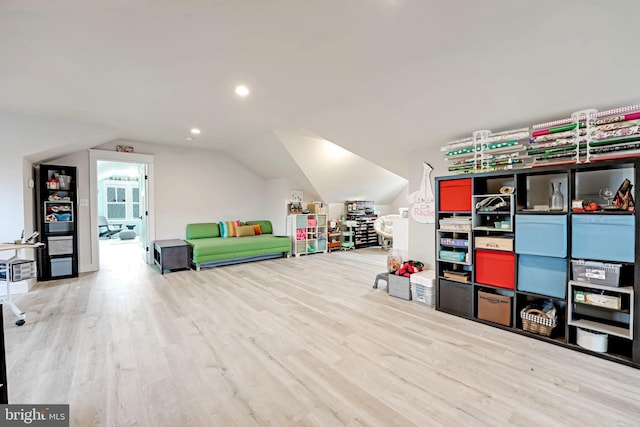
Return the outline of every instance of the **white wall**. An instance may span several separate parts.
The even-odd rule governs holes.
[[[287,203],[290,193],[290,185],[285,178],[278,178],[266,181],[265,188],[265,203],[262,214],[264,217],[255,217],[251,219],[258,220],[272,217],[273,234],[278,235],[286,235],[286,227]]]
[[[58,156],[63,152],[70,152],[69,147],[78,147],[92,141],[104,141],[112,138],[116,133],[113,129],[97,126],[80,124],[58,120],[47,119],[0,111],[0,141],[2,141],[2,167],[0,167],[0,199],[2,206],[0,210],[0,241],[12,241],[19,237],[22,229],[27,233],[33,230],[33,192],[28,186],[28,181],[32,176],[32,161]]]
[[[3,155],[2,161],[3,163],[0,169],[0,198],[2,206],[0,210],[0,241],[11,242],[20,237],[20,234],[24,227],[23,188],[23,163],[22,158]]]
[[[215,222],[238,219],[243,221],[257,219],[267,219],[273,221],[274,225],[283,221],[285,210],[281,205],[279,209],[279,215],[271,198],[272,192],[264,180],[220,152],[127,141],[116,141],[95,147],[98,149],[115,150],[115,145],[122,144],[134,147],[134,153],[154,154],[155,201],[154,205],[155,223],[149,226],[154,227],[156,239],[184,238],[186,224],[196,222]],[[81,272],[91,271],[90,213],[88,207],[78,207],[79,267]],[[74,154],[49,161],[48,163],[74,166],[78,167],[78,198],[89,198],[89,158],[88,151],[82,151]]]
[[[418,260],[423,262],[431,269],[435,268],[435,236],[436,224],[426,224],[418,223],[409,216],[409,259]],[[431,180],[431,184],[434,194],[436,190],[434,183],[434,179],[438,176],[449,175],[446,164],[440,151],[440,144],[433,144],[434,146],[420,151],[412,152],[411,158],[416,160],[410,164],[408,194],[419,191],[423,175],[423,161],[428,163],[434,168],[430,176]],[[430,146],[427,142],[424,146]]]
[[[197,222],[216,222],[237,219],[243,221],[255,219],[268,219],[273,222],[276,218],[264,215],[267,185],[263,179],[222,153],[215,151],[129,141],[115,141],[95,148],[109,150],[115,149],[115,145],[122,144],[134,147],[134,153],[154,154],[154,179],[155,201],[154,206],[156,239],[185,238],[186,224]]]
[[[409,184],[407,184],[403,191],[400,192],[397,197],[393,200],[389,206],[390,214],[399,214],[399,208],[409,208],[409,203],[407,198],[409,193]]]
[[[345,210],[345,204],[343,203],[329,203],[327,207],[328,219],[331,220],[336,220],[340,219],[340,216],[345,215],[346,215]]]

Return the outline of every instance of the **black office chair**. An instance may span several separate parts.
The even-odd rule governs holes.
[[[115,234],[119,233],[121,230],[121,226],[117,227],[113,225],[108,223],[107,219],[103,216],[98,216],[98,224],[99,238],[103,238],[109,239]]]

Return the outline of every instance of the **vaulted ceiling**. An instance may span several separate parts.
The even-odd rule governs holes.
[[[337,145],[366,161],[383,177],[388,172],[406,179],[413,152],[465,136],[478,129],[501,130],[544,121],[587,107],[605,108],[638,102],[634,82],[640,65],[636,26],[640,3],[636,0],[599,1],[587,0],[182,0],[0,0],[0,108],[5,129],[11,117],[33,117],[77,129],[77,138],[68,137],[66,143],[94,145],[115,138],[198,147],[226,152],[267,179],[290,174],[304,174],[316,188],[330,194],[295,144],[304,144],[306,134]],[[233,92],[237,84],[246,84],[252,92],[242,99]],[[240,155],[260,146],[263,153],[281,153],[270,157]],[[192,126],[203,132],[193,140],[187,141]],[[300,137],[294,138],[289,130],[298,129]]]

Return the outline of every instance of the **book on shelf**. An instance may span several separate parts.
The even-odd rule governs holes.
[[[444,277],[447,278],[459,280],[464,281],[469,281],[470,277],[470,273],[466,271],[452,271],[446,270],[448,271],[444,271]]]

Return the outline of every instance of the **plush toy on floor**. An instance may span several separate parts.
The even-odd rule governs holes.
[[[406,277],[410,277],[411,274],[416,273],[420,271],[424,268],[424,264],[419,261],[408,260],[410,261],[405,261],[394,274]]]

